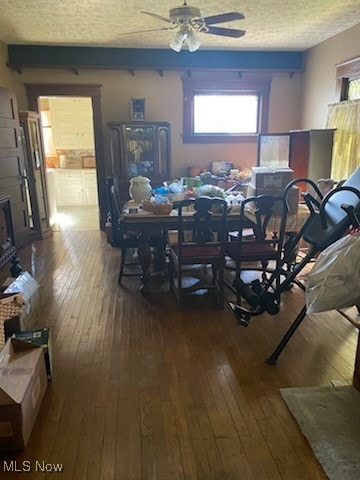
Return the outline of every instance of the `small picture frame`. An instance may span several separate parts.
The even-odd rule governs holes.
[[[132,120],[145,120],[145,99],[132,99],[131,102],[131,116]]]
[[[82,156],[82,168],[94,168],[96,167],[95,156]]]

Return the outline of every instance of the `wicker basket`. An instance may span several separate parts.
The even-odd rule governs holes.
[[[148,200],[144,200],[143,202],[142,200],[142,206],[144,210],[148,211],[157,215],[165,215],[170,213],[173,207],[173,203],[160,203],[152,202]]]
[[[21,315],[24,303],[25,303],[23,297],[22,293],[18,293],[14,294],[11,293],[7,294],[0,294],[0,351],[5,344],[5,339],[4,322],[16,316]]]
[[[173,207],[174,206],[170,203],[153,203],[152,207],[153,211],[154,214],[159,215],[164,215],[168,214],[172,211]]]
[[[153,206],[154,202],[152,202],[149,200],[143,200],[142,202],[142,206],[144,210],[149,212],[153,212]]]

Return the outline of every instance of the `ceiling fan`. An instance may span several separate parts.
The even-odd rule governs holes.
[[[235,38],[243,36],[246,32],[243,30],[213,26],[212,25],[236,20],[245,19],[244,14],[237,12],[230,12],[204,17],[203,17],[199,8],[188,5],[186,0],[184,0],[183,5],[169,10],[169,18],[157,14],[145,11],[140,12],[149,15],[170,24],[168,27],[125,33],[119,34],[122,35],[167,30],[178,30],[169,44],[171,48],[179,53],[183,45],[187,45],[190,52],[196,51],[200,47],[201,42],[196,32]]]

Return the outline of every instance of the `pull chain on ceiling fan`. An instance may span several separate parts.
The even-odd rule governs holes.
[[[243,30],[213,26],[212,25],[236,20],[245,19],[244,14],[237,12],[230,12],[204,17],[203,18],[199,8],[188,5],[186,0],[182,6],[170,9],[169,14],[169,18],[164,17],[151,12],[143,11],[140,12],[151,16],[160,20],[171,24],[171,26],[154,29],[125,33],[119,34],[122,35],[179,29],[172,39],[169,45],[174,51],[179,52],[184,45],[187,45],[190,52],[196,51],[200,47],[201,42],[197,33],[202,33],[222,36],[234,38],[239,38],[247,33]]]

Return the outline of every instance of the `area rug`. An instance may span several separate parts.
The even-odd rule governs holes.
[[[328,387],[294,388],[280,389],[280,393],[309,443],[316,457],[330,480],[358,480],[360,476],[360,392],[351,386],[330,386]]]

